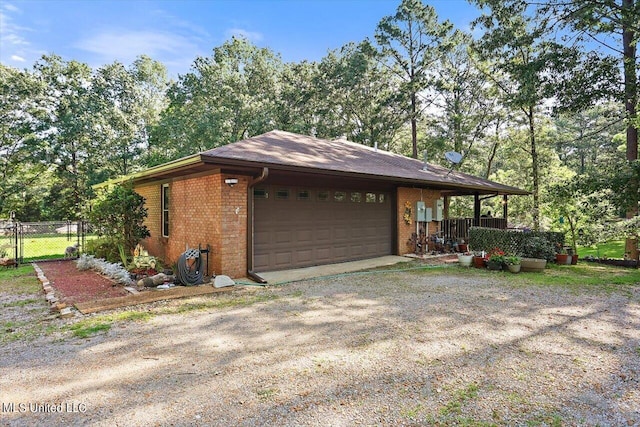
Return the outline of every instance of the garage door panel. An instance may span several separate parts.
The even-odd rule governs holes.
[[[349,246],[345,245],[337,245],[333,247],[333,256],[337,258],[342,258],[346,259],[350,255]]]
[[[256,249],[256,254],[254,254],[254,262],[255,266],[265,266],[270,265],[270,261],[269,259],[270,257],[268,253],[259,254],[257,248]]]
[[[292,252],[290,251],[286,251],[284,252],[280,252],[275,254],[275,263],[276,267],[279,266],[286,266],[292,263]]]
[[[328,228],[316,228],[314,232],[314,237],[317,243],[328,242],[331,240],[331,229],[327,227]]]
[[[317,248],[315,252],[316,254],[316,260],[319,264],[329,262],[332,258],[331,256],[332,252],[332,248],[325,247],[323,248]]]
[[[298,263],[307,264],[312,263],[314,258],[313,253],[313,249],[308,249],[304,250],[300,250],[296,252],[296,262]]]
[[[317,196],[318,190],[309,190],[310,197],[305,200],[296,199],[299,190],[291,186],[289,190],[290,198],[286,200],[266,199],[255,200],[254,245],[254,270],[265,271],[300,267],[346,261],[390,254],[392,245],[391,217],[393,212],[387,195],[384,203],[366,203],[364,193],[361,192],[360,202],[351,201],[352,191],[340,189],[322,189],[331,193],[329,200],[320,200]],[[345,193],[347,198],[341,202],[335,201],[333,196],[334,192]],[[275,194],[273,187],[268,194]]]
[[[281,231],[277,231],[275,234],[275,243],[278,244],[282,244],[291,243],[292,241],[292,234],[290,231],[282,230]]]
[[[333,236],[336,241],[347,240],[350,238],[350,230],[342,224],[340,224],[334,231],[334,232]]]

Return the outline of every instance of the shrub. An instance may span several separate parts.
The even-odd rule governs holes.
[[[552,262],[555,258],[556,250],[556,246],[548,240],[538,236],[531,236],[525,240],[520,253],[523,257],[545,259]]]
[[[150,236],[150,232],[144,224],[144,220],[147,216],[147,210],[144,206],[144,198],[134,191],[131,183],[116,185],[102,192],[94,202],[88,215],[91,222],[99,236],[104,237],[116,247],[116,259],[120,258],[117,249],[119,245],[124,247],[126,253],[131,254],[140,240]]]
[[[105,237],[95,239],[89,240],[88,239],[85,245],[85,252],[98,258],[102,258],[107,260],[111,262],[116,262],[120,260],[120,257],[117,243]]]
[[[472,227],[469,232],[469,244],[474,251],[481,251],[490,252],[495,248],[500,248],[507,253],[523,257],[542,258],[549,260],[554,260],[556,248],[562,248],[564,245],[564,234],[556,232],[543,232],[512,230],[507,230],[488,228]]]

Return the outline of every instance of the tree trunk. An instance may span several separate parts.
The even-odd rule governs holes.
[[[412,143],[412,157],[416,159],[418,158],[417,145],[417,109],[416,94],[412,92],[411,97],[411,121]]]
[[[495,134],[495,140],[492,146],[488,160],[485,175],[484,177],[488,180],[491,172],[492,164],[496,154],[500,139],[499,134],[500,122],[496,123]]]
[[[636,0],[622,0],[623,43],[624,69],[625,101],[626,114],[628,122],[626,136],[626,156],[628,161],[631,162],[638,159],[638,131],[634,124],[637,117],[636,106],[638,101],[637,86],[636,63],[636,48],[633,40],[635,35],[632,26],[634,4]],[[629,253],[631,259],[639,261],[638,240],[637,238],[627,238],[625,244],[625,252]],[[626,213],[626,218],[632,218],[638,214],[638,205],[637,201],[633,201]],[[640,183],[633,179],[629,184],[631,190],[631,194],[637,194],[637,188]]]
[[[539,210],[540,203],[539,198],[539,170],[538,157],[536,148],[535,129],[534,106],[529,106],[527,114],[529,123],[530,151],[532,160],[532,170],[533,192],[533,208],[532,212],[533,218],[533,227],[535,231],[539,231],[540,227]]]

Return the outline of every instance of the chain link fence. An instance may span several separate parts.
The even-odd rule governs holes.
[[[13,266],[17,264],[19,258],[18,241],[17,224],[11,220],[5,219],[0,219],[0,266]]]
[[[76,258],[82,253],[88,239],[95,238],[89,223],[85,221],[59,221],[37,222],[14,222],[10,220],[0,220],[0,259],[5,260],[3,264],[20,264],[35,261]]]

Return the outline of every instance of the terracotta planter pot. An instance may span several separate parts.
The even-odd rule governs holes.
[[[529,258],[522,258],[521,263],[521,271],[526,272],[543,272],[546,267],[547,262],[545,259]]]
[[[569,256],[566,254],[556,254],[556,264],[561,265],[566,265]]]
[[[473,261],[474,256],[472,255],[466,255],[458,254],[458,259],[460,266],[466,267],[470,267]]]
[[[463,253],[468,251],[468,244],[458,244],[458,250]]]
[[[483,257],[475,256],[473,258],[473,264],[475,268],[485,268],[485,262]]]
[[[578,261],[579,256],[577,255],[572,255],[571,258],[571,265],[576,265]]]
[[[521,270],[521,264],[516,264],[518,265],[507,265],[508,270],[512,273],[516,274],[520,272]]]

